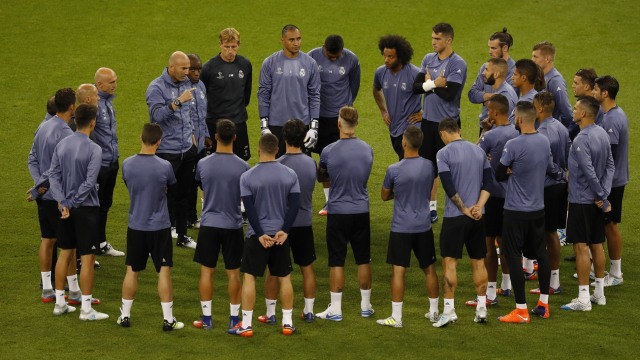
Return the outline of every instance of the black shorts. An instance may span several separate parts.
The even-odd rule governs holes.
[[[622,214],[622,207],[625,185],[618,187],[612,187],[611,192],[608,197],[608,201],[610,202],[611,206],[611,210],[609,213],[605,213],[605,224],[614,223],[620,223]]]
[[[387,256],[387,263],[393,265],[405,267],[409,267],[411,258],[412,249],[419,263],[420,269],[425,269],[436,261],[434,239],[433,232],[430,228],[428,231],[419,233],[399,233],[391,231],[389,238]]]
[[[357,265],[367,264],[371,262],[370,239],[370,213],[352,214],[333,214],[329,213],[327,218],[326,233],[326,237],[328,252],[328,267],[344,267],[347,250],[347,243],[350,243],[354,256]]]
[[[523,255],[530,259],[537,259],[547,253],[545,237],[545,215],[543,210],[532,212],[525,212],[505,210],[504,215],[501,249],[506,256],[517,254],[519,256]]]
[[[314,236],[312,226],[304,226],[302,227],[291,227],[288,237],[287,242],[290,242],[290,245],[294,263],[303,267],[312,264],[316,259],[314,243]]]
[[[244,242],[243,228],[233,229],[226,229],[214,227],[202,226],[199,231],[197,244],[194,256],[194,261],[204,266],[211,268],[216,268],[219,254],[221,248],[226,270],[232,270],[240,268],[242,258]]]
[[[38,211],[38,215],[41,233],[42,238],[56,239],[58,236],[58,226],[60,219],[61,214],[58,208],[58,203],[54,200],[43,200],[40,199],[36,200]]]
[[[402,143],[403,135],[402,135],[395,137],[391,135],[390,136],[390,140],[394,151],[395,151],[397,155],[399,160],[402,160],[404,156],[404,150],[402,146]]]
[[[604,212],[594,204],[579,204],[569,203],[569,208],[566,231],[568,243],[586,243],[587,245],[600,244],[605,241],[605,234],[604,229],[605,219]]]
[[[127,228],[127,248],[125,264],[132,267],[133,272],[145,270],[149,255],[151,256],[156,272],[160,272],[162,266],[173,267],[172,259],[173,251],[171,232],[170,228],[163,229],[155,231],[144,231]]]
[[[552,232],[558,229],[563,229],[566,227],[567,209],[568,204],[567,199],[568,195],[566,182],[560,184],[552,185],[544,188],[545,232]]]
[[[318,140],[316,145],[311,151],[318,154],[321,154],[322,150],[328,145],[340,139],[339,138],[338,117],[321,117],[317,120],[319,121],[318,136]]]
[[[423,119],[421,123],[421,128],[424,137],[422,145],[419,151],[420,156],[425,158],[431,160],[434,166],[435,173],[437,176],[438,172],[436,158],[437,151],[443,148],[445,145],[440,137],[438,129],[439,123]],[[460,121],[458,118],[457,122],[460,127]]]
[[[463,246],[466,246],[468,255],[472,259],[481,259],[485,258],[487,252],[484,231],[483,220],[476,221],[464,215],[454,217],[445,217],[442,224],[440,236],[440,245],[441,257],[449,257],[458,259],[462,259],[462,254]]]
[[[70,214],[69,218],[60,221],[59,225],[58,248],[67,250],[76,249],[77,256],[96,254],[100,247],[100,243],[99,236],[100,232],[99,228],[100,220],[100,207],[96,206],[95,207],[81,206],[82,207],[70,209]]]
[[[255,235],[245,239],[242,262],[240,269],[242,272],[250,274],[256,277],[262,277],[267,266],[271,275],[278,277],[284,277],[290,274],[292,270],[290,255],[290,243],[288,239],[281,245],[275,245],[268,248],[264,248]]]
[[[235,141],[233,143],[233,153],[247,162],[251,156],[248,133],[246,121],[240,123],[235,123],[236,137]],[[207,119],[206,121],[209,132],[211,138],[213,143],[211,152],[216,152],[217,142],[215,139],[217,120]]]
[[[484,224],[485,236],[490,237],[496,237],[502,235],[503,218],[503,211],[505,199],[497,197],[489,197],[489,198],[485,205]]]

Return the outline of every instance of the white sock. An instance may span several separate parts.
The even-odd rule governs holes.
[[[240,304],[230,304],[230,316],[239,316],[240,306]]]
[[[582,303],[586,303],[590,302],[590,298],[589,285],[579,285],[579,291],[578,298]]]
[[[57,289],[55,290],[56,296],[56,305],[58,305],[60,307],[64,306],[66,303],[65,296],[64,298],[65,292],[64,290],[57,290]]]
[[[510,279],[510,274],[508,273],[502,273],[501,289],[506,290],[510,290],[512,287]]]
[[[171,302],[161,302],[164,320],[165,320],[171,323],[175,320],[174,319],[172,311],[173,301],[169,301]]]
[[[525,257],[523,257],[523,259],[524,267],[527,273],[531,273],[534,272],[534,261],[529,259]]]
[[[107,244],[107,241],[102,242],[100,244],[100,248],[104,248]]]
[[[288,325],[292,326],[292,309],[282,309],[282,325]]]
[[[604,278],[596,278],[595,281],[594,296],[597,298],[604,296]]]
[[[396,321],[400,322],[402,319],[402,310],[403,302],[392,302],[392,316]]]
[[[341,307],[342,292],[330,292],[331,304],[331,313],[336,314],[342,314]]]
[[[48,272],[41,272],[42,285],[42,289],[45,290],[51,290],[53,289],[51,279],[51,271],[46,271]]]
[[[371,307],[370,299],[371,295],[371,289],[364,290],[362,289],[360,290],[361,294],[361,309],[364,310],[369,310]]]
[[[488,282],[486,293],[486,298],[492,299],[492,300],[496,298],[496,290],[497,282]]]
[[[444,298],[444,308],[443,312],[447,314],[452,312],[453,310],[454,312],[454,299],[452,298],[450,299]]]
[[[617,260],[610,260],[610,269],[609,273],[614,276],[617,277],[622,277],[621,266],[621,259]]]
[[[526,310],[527,309],[527,305],[526,303],[524,304],[520,304],[516,303],[516,308],[518,309],[522,309]]]
[[[543,303],[544,304],[548,304],[548,300],[549,296],[548,294],[544,295],[546,294],[540,294],[539,301]]]
[[[486,308],[486,301],[487,297],[486,295],[484,296],[477,296],[478,301],[477,302],[476,309],[482,308]]]
[[[122,298],[122,304],[120,309],[122,318],[123,317],[130,317],[130,314],[132,306],[134,299],[129,300]]]
[[[430,201],[429,205],[430,207],[430,211],[435,210],[437,210],[437,200],[432,200],[434,201]]]
[[[550,287],[555,289],[559,288],[560,284],[559,275],[559,269],[556,269],[551,271],[550,286]]]
[[[81,298],[81,310],[86,313],[90,312],[92,309],[91,303],[92,295],[90,294],[88,295],[82,295]]]
[[[430,304],[429,311],[430,313],[439,311],[438,310],[438,306],[439,298],[429,298],[429,306]]]
[[[275,315],[276,311],[276,309],[277,299],[273,299],[275,300],[265,298],[266,310],[266,316],[269,317]]]
[[[242,310],[242,327],[246,329],[252,326],[252,320],[253,310]]]
[[[330,188],[323,188],[324,193],[326,201],[328,201],[329,194],[330,192]]]
[[[201,305],[202,312],[203,316],[211,316],[211,311],[212,301],[210,300],[208,301],[200,301]]]
[[[77,275],[75,274],[73,275],[67,276],[67,281],[69,285],[69,291],[72,292],[76,292],[80,291],[80,288],[78,282]]]
[[[303,312],[306,314],[309,313],[313,313],[313,309],[315,300],[315,298],[304,298],[304,304],[305,304]]]

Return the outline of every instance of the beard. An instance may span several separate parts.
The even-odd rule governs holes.
[[[489,77],[490,78],[485,79],[484,83],[488,85],[493,86],[495,83],[495,78],[493,74]]]

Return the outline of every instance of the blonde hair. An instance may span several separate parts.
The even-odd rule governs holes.
[[[240,34],[235,28],[231,27],[230,28],[226,28],[221,31],[219,35],[219,40],[221,45],[222,44],[231,41],[235,41],[239,43],[240,43]]]

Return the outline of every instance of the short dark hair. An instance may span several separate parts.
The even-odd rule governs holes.
[[[437,34],[440,33],[451,38],[452,40],[454,37],[454,30],[452,26],[448,23],[438,23],[432,27],[432,31]]]
[[[334,54],[338,53],[342,51],[344,47],[344,43],[343,39],[340,35],[332,34],[334,35],[330,35],[325,39],[324,46],[326,51],[332,54]]]
[[[395,49],[398,58],[402,63],[403,65],[410,63],[412,57],[414,52],[412,47],[408,40],[402,36],[398,35],[388,35],[382,36],[379,40],[378,47],[381,53],[384,54],[384,49]]]
[[[236,134],[236,130],[235,125],[231,120],[225,119],[219,119],[216,123],[216,133],[218,137],[219,142],[224,145],[228,145],[232,143]]]
[[[358,123],[358,114],[357,110],[353,107],[348,106],[344,106],[340,109],[339,113],[339,117],[351,127],[355,127]]]
[[[508,70],[508,66],[507,61],[501,58],[490,58],[487,63],[490,63],[500,71],[505,79],[505,81],[507,76]]]
[[[279,143],[278,137],[277,137],[271,133],[266,133],[260,137],[259,144],[259,149],[264,152],[268,154],[276,154],[278,151],[278,141]]]
[[[424,134],[420,128],[415,126],[408,126],[405,131],[403,135],[406,141],[408,146],[412,149],[416,150],[420,148],[423,141]]]
[[[143,143],[148,146],[157,144],[161,140],[163,132],[161,127],[155,123],[144,123],[141,138]]]
[[[591,68],[583,68],[578,70],[575,74],[577,76],[581,78],[583,82],[589,85],[592,90],[595,86],[595,81],[598,77],[595,69]]]
[[[76,103],[76,95],[74,90],[70,88],[64,88],[59,90],[55,94],[55,98],[54,100],[55,106],[58,112],[63,112],[68,111],[70,107]]]
[[[196,60],[201,62],[201,60],[198,54],[194,53],[190,53],[186,55],[188,57],[190,61],[192,61]]]
[[[489,39],[490,40],[492,41],[497,39],[498,40],[501,47],[506,45],[509,49],[513,44],[513,39],[511,35],[507,32],[507,28],[505,27],[504,27],[501,32],[496,32],[491,35]]]
[[[284,36],[286,32],[295,30],[299,30],[300,29],[296,26],[292,24],[286,24],[282,29],[281,36],[285,37]]]
[[[515,67],[521,75],[524,75],[529,83],[534,85],[534,89],[537,91],[540,91],[545,88],[545,83],[544,74],[542,70],[533,60],[529,59],[521,59],[515,62]]]
[[[613,77],[609,75],[604,76],[596,78],[594,83],[599,87],[601,91],[607,91],[609,99],[615,100],[619,89],[619,84],[617,80]]]
[[[538,93],[534,96],[534,103],[536,103],[543,108],[546,113],[553,113],[553,112],[555,108],[555,101],[553,93],[547,91],[543,91]]]
[[[504,115],[509,113],[509,104],[508,100],[504,95],[500,94],[493,94],[489,99],[487,103],[487,107],[489,104],[497,110],[499,114],[500,114]]]
[[[47,103],[46,108],[47,106],[47,113],[52,116],[56,114],[57,113],[57,109],[55,103],[55,96],[51,96],[48,100]]]
[[[534,106],[532,102],[528,101],[518,101],[515,108],[516,114],[521,116],[525,122],[530,123],[535,123],[536,117],[536,111]]]
[[[453,134],[460,132],[460,128],[457,122],[451,118],[447,117],[447,118],[442,119],[438,126],[438,131],[441,132],[445,132]]]
[[[304,139],[306,135],[306,126],[302,120],[298,119],[289,119],[284,125],[282,131],[282,136],[286,143],[290,146],[298,148],[302,148],[304,145]]]
[[[98,110],[97,106],[86,104],[80,104],[75,111],[75,122],[78,129],[83,129],[89,126],[90,122],[96,119],[97,114]]]
[[[583,96],[578,99],[577,104],[580,104],[587,112],[589,116],[595,119],[599,111],[600,107],[598,100],[591,96]]]

